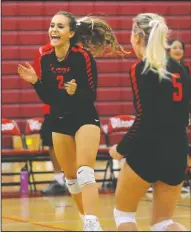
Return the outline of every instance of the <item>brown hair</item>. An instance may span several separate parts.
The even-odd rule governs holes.
[[[119,44],[112,30],[112,29],[106,21],[97,17],[89,15],[80,19],[76,20],[75,16],[69,12],[61,11],[56,14],[57,15],[62,15],[66,16],[69,20],[69,22],[70,30],[75,32],[75,34],[70,40],[71,45],[74,45],[78,43],[81,43],[85,49],[89,50],[94,56],[103,55],[118,55],[123,56],[127,54],[129,54],[129,52],[125,51]]]

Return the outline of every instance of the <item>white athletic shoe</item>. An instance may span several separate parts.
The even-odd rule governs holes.
[[[188,186],[186,187],[182,187],[181,192],[182,193],[189,193],[190,191],[190,187]]]
[[[153,188],[152,187],[148,187],[150,188],[146,191],[150,193],[153,192]]]
[[[83,231],[102,231],[102,229],[99,222],[97,217],[92,215],[87,215],[85,216],[84,217],[84,226]]]

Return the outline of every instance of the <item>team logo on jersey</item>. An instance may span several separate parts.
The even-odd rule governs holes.
[[[50,63],[51,71],[55,73],[61,73],[59,74],[63,73],[61,74],[65,73],[70,72],[71,68],[70,67],[58,68],[54,67],[52,63],[51,65]]]

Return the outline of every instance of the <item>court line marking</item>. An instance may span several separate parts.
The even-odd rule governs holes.
[[[5,219],[19,222],[24,223],[30,223],[30,224],[39,226],[48,228],[53,229],[55,229],[61,231],[73,231],[71,230],[67,230],[63,228],[56,227],[47,225],[34,222],[30,220],[26,220],[15,218],[10,217],[2,216],[2,219]],[[2,224],[3,226],[3,223]]]
[[[187,208],[191,208],[191,205],[189,204],[183,204],[177,203],[176,206],[184,207]],[[152,200],[148,199],[144,199],[142,200],[141,201],[152,203]]]
[[[65,223],[63,222],[71,223],[78,222],[81,220],[66,219],[64,220],[60,220],[48,221],[48,223]],[[172,217],[174,218],[187,218],[189,217],[190,219],[190,214],[187,214],[183,215],[178,215]],[[139,220],[142,220],[149,219],[152,217],[150,216],[141,216],[136,218]],[[112,217],[110,218],[102,218],[99,220],[104,221],[113,221],[114,223],[114,219]],[[10,224],[14,224],[12,223],[2,223],[3,225]],[[43,222],[45,221],[40,221],[40,223],[47,223],[47,221]],[[25,222],[17,222],[20,224],[27,223]]]

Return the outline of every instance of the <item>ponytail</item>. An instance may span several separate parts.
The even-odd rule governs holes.
[[[116,55],[123,56],[126,54],[130,54],[124,50],[119,44],[116,37],[113,32],[112,29],[107,22],[102,19],[92,16],[87,16],[83,18],[78,20],[77,21],[77,27],[76,32],[78,39],[78,40],[84,47],[85,48],[91,51],[91,52],[94,56],[105,55]]]
[[[104,55],[106,56],[111,55],[115,55],[124,56],[129,53],[122,48],[118,42],[116,37],[114,34],[112,29],[106,21],[97,17],[93,16],[87,16],[76,20],[74,16],[71,13],[67,12],[61,12],[63,11],[56,13],[64,15],[69,18],[70,24],[70,30],[75,32],[75,34],[70,40],[71,45],[74,45],[78,43],[82,44],[83,47],[88,50],[95,56]]]
[[[134,19],[135,23],[135,32],[141,33],[142,38],[143,37],[145,44],[146,48],[144,56],[145,62],[145,66],[143,70],[143,73],[149,70],[151,70],[157,73],[158,73],[160,79],[165,78],[167,78],[166,77],[168,73],[166,69],[168,58],[166,50],[168,47],[167,41],[168,35],[168,28],[165,22],[164,23],[164,18],[155,14],[148,13],[145,14],[140,14]]]

